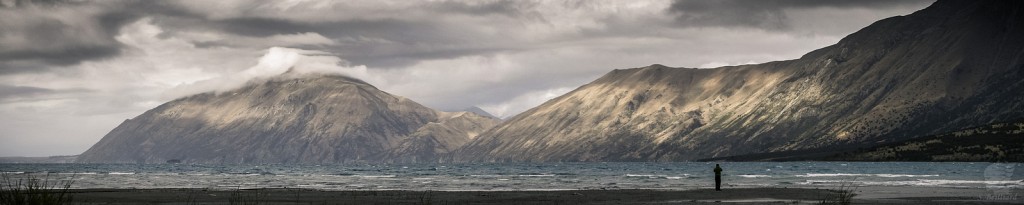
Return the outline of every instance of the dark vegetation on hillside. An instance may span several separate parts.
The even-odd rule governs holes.
[[[1010,122],[998,123],[944,134],[921,137],[903,141],[886,144],[871,148],[845,152],[824,158],[825,160],[848,161],[978,161],[1001,162],[1024,162],[1024,118]]]
[[[696,161],[932,161],[1013,162],[1024,162],[1024,118],[1016,120],[976,127],[943,134],[924,136],[870,147],[852,148],[826,148],[730,156],[724,157],[701,159]]]

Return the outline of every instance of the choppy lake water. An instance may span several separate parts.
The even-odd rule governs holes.
[[[187,164],[0,164],[0,171],[14,181],[31,176],[74,181],[72,188],[199,188],[222,189],[251,188],[302,188],[326,190],[554,190],[577,189],[682,189],[705,188],[713,185],[713,163],[695,162],[677,163],[554,163],[532,164],[436,164],[344,165],[209,165]],[[875,186],[952,187],[985,188],[1024,188],[1024,165],[1019,163],[883,162],[720,162],[724,170],[725,187],[836,187],[841,185]]]

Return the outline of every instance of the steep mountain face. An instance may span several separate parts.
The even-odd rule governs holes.
[[[413,135],[429,135],[440,140],[465,141],[468,134],[481,132],[484,126],[470,127],[459,124],[464,122],[449,123],[452,113],[439,112],[402,97],[389,94],[359,80],[342,76],[314,75],[310,76],[279,76],[267,81],[224,93],[205,93],[171,101],[124,122],[78,158],[78,162],[161,163],[175,159],[188,163],[337,163],[367,161],[381,161],[390,150],[401,144],[408,144]],[[441,134],[425,127],[435,125],[454,128]]]
[[[1024,25],[1024,1],[939,1],[929,7],[909,15],[884,19],[846,37],[836,44],[814,51],[794,60],[710,69],[671,68],[659,65],[614,71],[582,87],[521,114],[486,132],[453,154],[454,161],[676,161],[765,152],[859,146],[890,142],[1024,117]]]

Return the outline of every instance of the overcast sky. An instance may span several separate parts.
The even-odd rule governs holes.
[[[595,79],[611,70],[659,64],[676,67],[713,67],[793,59],[807,52],[835,43],[842,37],[883,18],[908,14],[928,6],[932,0],[889,1],[885,0],[840,1],[826,0],[714,0],[531,1],[525,0],[491,1],[333,1],[329,0],[219,1],[25,1],[0,0],[0,143],[0,156],[39,156],[80,154],[121,122],[169,100],[197,93],[232,89],[253,78],[277,74],[290,67],[314,71],[343,73],[362,79],[389,93],[407,97],[437,110],[458,110],[474,105],[501,117],[512,116]]]

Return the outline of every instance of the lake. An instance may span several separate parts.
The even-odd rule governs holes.
[[[72,188],[205,188],[221,190],[243,188],[300,188],[326,190],[554,190],[581,189],[690,189],[713,187],[713,163],[697,162],[674,163],[551,163],[529,164],[401,164],[375,165],[370,164],[342,165],[214,165],[188,164],[0,164],[0,171],[14,180],[32,176],[74,181]],[[849,186],[1003,188],[1024,188],[1024,166],[1019,163],[919,162],[719,162],[724,169],[724,187],[830,187]]]

